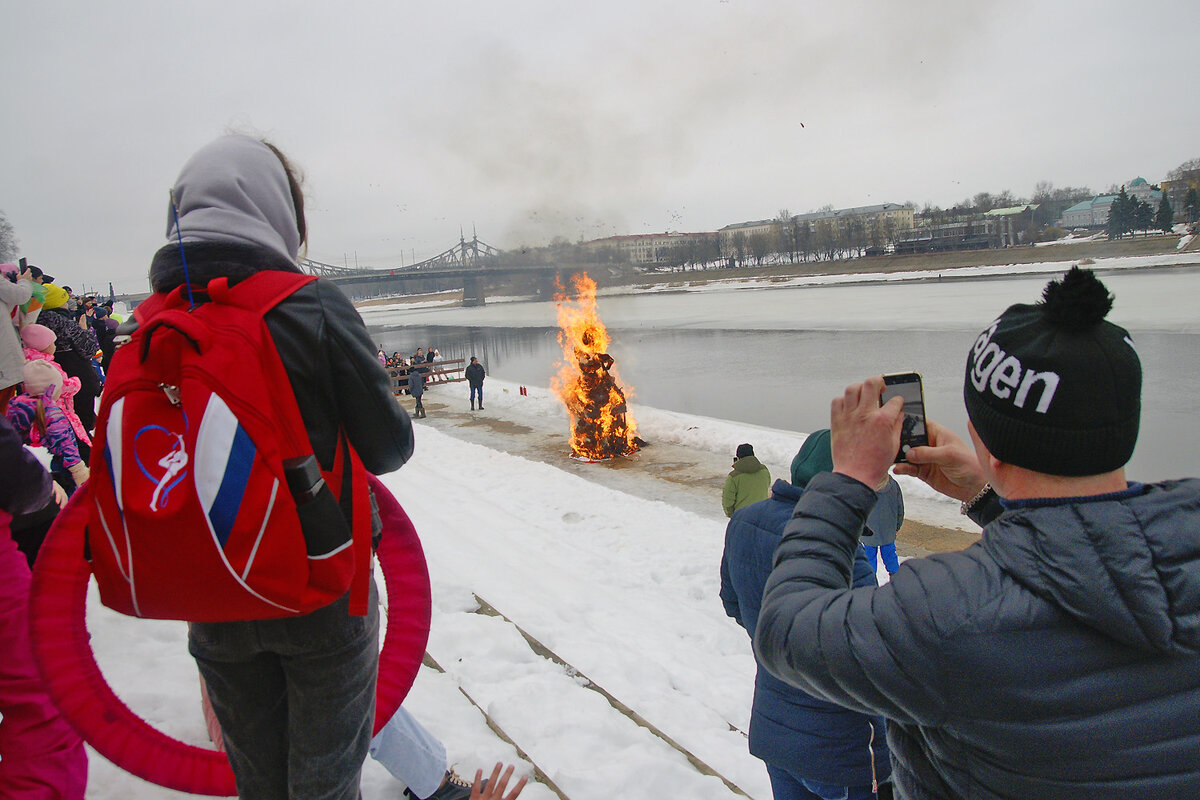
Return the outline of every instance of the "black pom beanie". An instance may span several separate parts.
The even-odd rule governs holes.
[[[1142,374],[1139,359],[1127,330],[1103,320],[1113,304],[1111,295],[1091,271],[1075,267],[1060,280],[1048,284],[1038,305],[1014,304],[978,336],[968,356],[964,386],[965,405],[973,427],[990,452],[1001,461],[1046,474],[1069,476],[1099,475],[1122,467],[1132,456],[1139,429]]]

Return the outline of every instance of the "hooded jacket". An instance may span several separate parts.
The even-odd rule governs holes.
[[[862,785],[887,779],[891,771],[882,718],[851,711],[790,686],[758,666],[749,732],[749,750],[753,755],[796,776],[840,786]],[[803,489],[782,480],[775,480],[770,498],[736,512],[728,524],[722,561],[720,597],[727,613],[752,636],[759,617],[763,588],[771,571],[772,557]],[[853,567],[853,586],[876,586],[875,576],[861,548]]]
[[[776,676],[813,694],[886,717],[898,797],[1045,800],[1070,797],[1121,800],[1200,797],[1200,536],[1200,481],[1192,479],[1132,487],[1128,492],[1091,498],[1013,504],[985,527],[981,542],[961,552],[906,561],[887,585],[874,589],[845,589],[859,534],[876,493],[854,479],[832,473],[814,478],[795,509],[768,580],[754,643],[761,663]]]
[[[267,313],[265,321],[286,370],[315,454],[324,469],[332,468],[339,428],[343,429],[369,472],[380,475],[402,467],[414,451],[410,418],[392,395],[390,379],[376,356],[376,349],[356,309],[333,282],[318,280],[304,286]],[[250,136],[224,136],[198,151],[183,168],[172,193],[179,210],[177,227],[174,209],[168,209],[168,236],[175,238],[155,255],[149,275],[154,292],[169,292],[186,281],[200,286],[217,277],[229,277],[232,284],[265,269],[299,272],[295,262],[299,243],[297,218],[285,172],[275,153]],[[186,261],[180,256],[179,230]]]
[[[413,365],[410,369],[408,374],[407,383],[410,395],[418,400],[422,397],[426,381],[425,374],[425,368]]]
[[[22,343],[12,322],[11,315],[14,309],[29,300],[32,293],[32,284],[26,280],[10,281],[6,275],[0,275],[0,333],[0,389],[5,389],[22,381],[21,371],[25,361],[22,351]]]
[[[754,455],[739,458],[734,463],[723,488],[722,501],[723,509],[727,517],[732,516],[733,512],[752,504],[767,499],[770,493],[771,479],[769,471]]]

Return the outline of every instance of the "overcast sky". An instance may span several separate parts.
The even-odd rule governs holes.
[[[714,230],[727,224],[819,209],[904,201],[945,206],[984,190],[1029,196],[1039,180],[1100,191],[1141,175],[1155,183],[1184,160],[1200,157],[1200,106],[1195,97],[1198,0],[1098,0],[1094,2],[943,0],[747,0],[465,1],[220,2],[0,0],[0,22],[6,53],[0,87],[0,203],[30,261],[71,285],[144,290],[150,256],[164,241],[168,188],[192,151],[227,130],[266,135],[306,172],[311,259],[383,267],[425,259],[457,243],[460,229],[500,248],[629,233]]]

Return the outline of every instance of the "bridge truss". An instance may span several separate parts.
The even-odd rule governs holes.
[[[457,245],[427,260],[414,264],[396,268],[352,268],[303,259],[298,263],[302,270],[309,274],[328,278],[378,275],[385,272],[390,274],[405,273],[426,270],[459,269],[482,269],[494,262],[504,252],[481,241],[475,235],[470,241],[462,237]]]

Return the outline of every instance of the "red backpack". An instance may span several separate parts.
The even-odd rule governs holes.
[[[191,308],[187,286],[152,296],[137,307],[138,330],[113,357],[97,420],[88,486],[92,502],[86,542],[103,603],[114,610],[139,617],[209,622],[273,618],[305,614],[339,599],[354,582],[350,613],[365,614],[370,560],[371,515],[365,468],[341,431],[333,469],[325,472],[318,466],[288,378],[263,316],[314,277],[289,272],[263,271],[230,287],[225,277],[193,290],[208,300]],[[347,524],[343,508],[351,511],[352,526]]]

